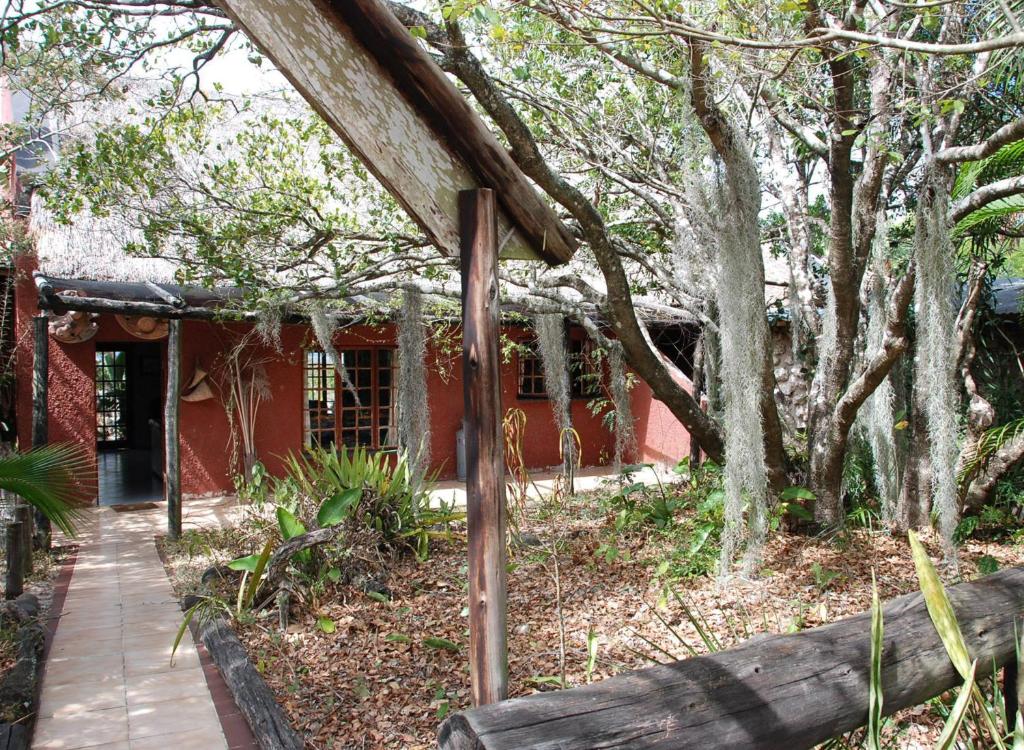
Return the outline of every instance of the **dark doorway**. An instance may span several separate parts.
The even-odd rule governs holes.
[[[96,431],[99,477],[99,503],[105,505],[142,502],[162,498],[162,480],[163,448],[160,436],[162,429],[162,346],[157,343],[113,343],[96,345]]]

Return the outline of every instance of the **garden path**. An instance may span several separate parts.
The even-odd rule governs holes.
[[[154,543],[154,535],[165,530],[164,505],[156,509],[118,514],[108,507],[90,509],[80,528],[80,547],[43,675],[40,712],[32,745],[39,750],[143,750],[172,747],[176,750],[228,748],[195,644],[186,632],[171,665],[170,656],[174,638],[183,617]],[[195,501],[186,504],[185,526],[222,524],[231,507],[221,501]]]

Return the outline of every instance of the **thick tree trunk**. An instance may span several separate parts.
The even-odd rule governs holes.
[[[909,451],[903,478],[903,484],[896,512],[896,526],[901,531],[928,526],[930,519],[931,480],[931,464],[927,439],[927,427],[916,387],[911,396],[911,406],[909,418]]]

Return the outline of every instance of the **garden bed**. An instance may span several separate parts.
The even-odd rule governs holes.
[[[74,553],[74,546],[53,549],[49,554],[36,551],[33,558],[33,573],[24,581],[24,593],[15,600],[0,602],[0,746],[14,748],[26,748],[39,705],[39,690],[47,635],[53,628],[47,626],[49,612],[52,606],[58,575]],[[0,578],[6,573],[5,566],[0,561]]]
[[[627,524],[601,498],[579,498],[559,508],[537,508],[518,524],[522,542],[511,549],[509,574],[510,686],[512,696],[559,687],[564,639],[565,684],[573,686],[662,660],[709,650],[680,606],[682,602],[704,619],[713,638],[724,648],[761,632],[788,632],[829,622],[870,608],[872,569],[883,600],[918,589],[908,544],[888,534],[859,527],[825,539],[780,532],[766,546],[762,572],[756,580],[732,580],[723,588],[710,576],[680,577],[680,571],[696,572],[678,533],[681,528],[691,538],[701,533],[681,509],[665,530],[650,524]],[[468,706],[465,528],[457,528],[452,540],[434,546],[426,562],[406,553],[389,562],[381,591],[368,589],[363,582],[319,581],[309,602],[292,610],[293,622],[282,633],[275,608],[233,623],[251,658],[311,748],[431,748],[443,716]],[[248,528],[194,533],[168,548],[175,584],[183,594],[198,587],[198,576],[208,567],[259,548],[258,524]],[[999,541],[966,541],[961,548],[961,576],[973,579],[980,570],[1024,564],[1024,556],[1011,535]],[[901,713],[885,732],[900,748],[931,747],[941,725],[940,713],[927,704]],[[561,607],[556,606],[556,550]]]

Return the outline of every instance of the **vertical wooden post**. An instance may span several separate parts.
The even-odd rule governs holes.
[[[494,194],[491,189],[462,190],[459,195],[463,324],[463,363],[467,483],[470,657],[471,696],[475,707],[507,699],[506,542],[505,491],[500,390],[499,329],[499,306],[497,264],[497,235]]]
[[[49,369],[48,354],[49,341],[48,324],[48,316],[41,314],[33,318],[33,343],[34,353],[33,358],[32,401],[32,432],[31,437],[33,450],[48,444],[48,373]],[[50,520],[36,509],[35,519],[37,543],[41,550],[49,550],[51,546],[52,532]]]
[[[172,540],[180,537],[182,524],[180,472],[179,433],[179,405],[181,346],[181,321],[173,318],[169,323],[169,332],[167,350],[167,377],[164,416],[164,448],[165,458],[164,487],[168,518],[168,535]]]
[[[7,567],[5,585],[5,598],[9,600],[19,597],[23,591],[23,578],[22,527],[20,522],[9,522],[6,527],[6,561]]]
[[[1014,658],[1003,667],[1003,683],[1002,688],[1005,713],[1010,727],[1014,727],[1017,713],[1024,713],[1024,705],[1021,705],[1021,693],[1019,689],[1020,675],[1018,659]],[[1023,653],[1020,658],[1024,658]]]
[[[14,520],[21,524],[21,537],[22,562],[23,574],[27,576],[31,575],[33,571],[32,540],[32,510],[29,505],[20,501],[16,505],[14,511]]]

